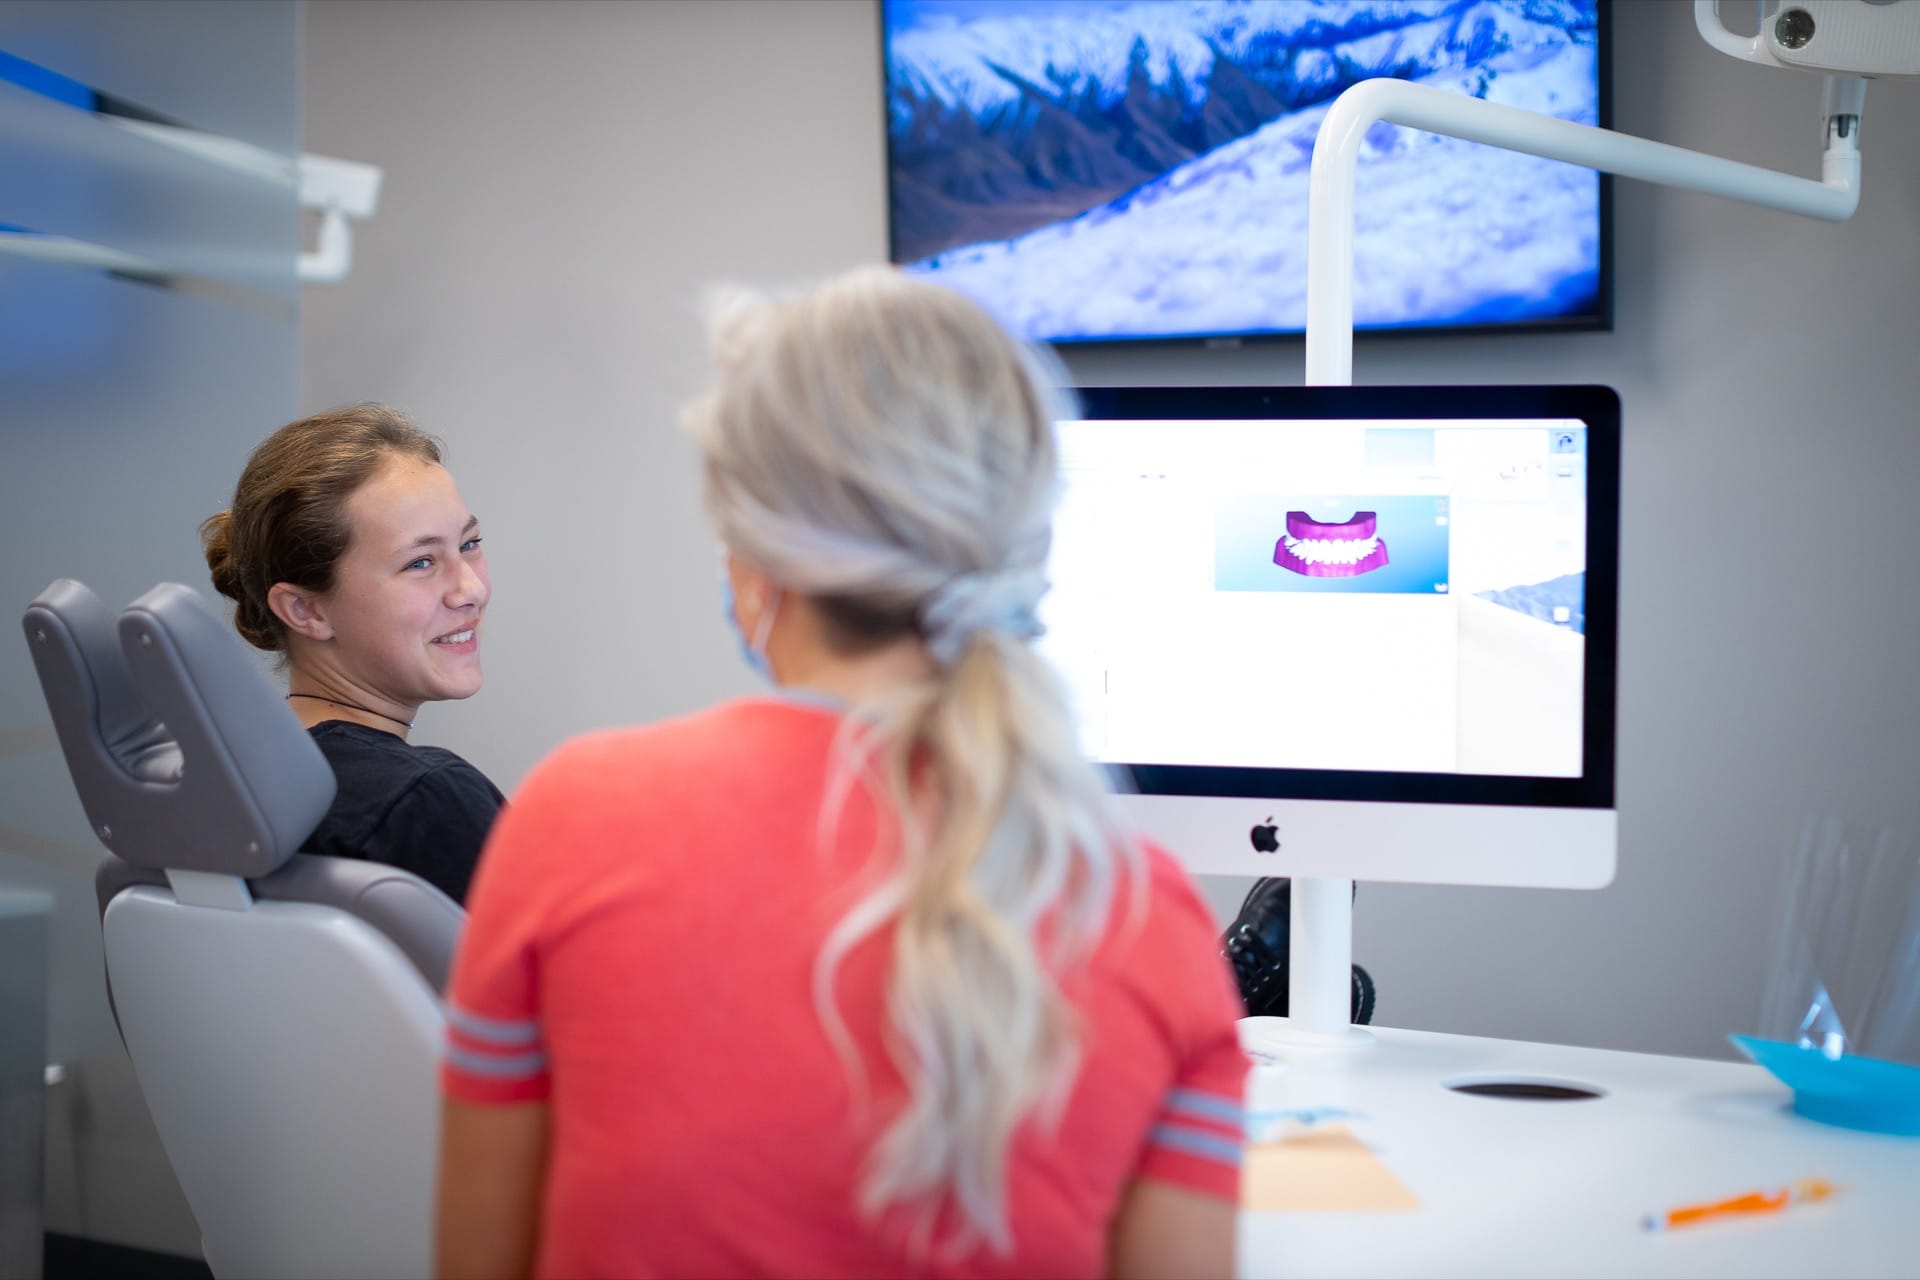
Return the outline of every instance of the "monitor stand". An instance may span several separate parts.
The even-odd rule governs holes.
[[[1353,880],[1318,877],[1296,877],[1290,883],[1289,1018],[1262,1037],[1288,1048],[1360,1049],[1372,1045],[1374,1036],[1351,1022],[1352,978],[1351,972]]]

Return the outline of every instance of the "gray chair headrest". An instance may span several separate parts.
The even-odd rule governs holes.
[[[331,805],[337,783],[330,765],[232,632],[192,589],[164,582],[139,598],[115,621],[103,603],[81,583],[63,579],[52,583],[27,609],[22,623],[67,763],[93,831],[115,855],[134,866],[213,872],[250,878],[269,874],[292,855]]]

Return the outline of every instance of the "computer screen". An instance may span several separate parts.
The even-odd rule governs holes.
[[[1026,338],[1066,343],[1298,333],[1305,327],[1308,178],[1318,131],[1335,98],[1362,79],[1389,77],[1587,125],[1608,126],[1608,5],[1599,0],[882,0],[890,253],[905,269],[970,294]],[[1357,158],[1355,325],[1364,330],[1603,326],[1609,322],[1608,180],[1590,169],[1381,123],[1369,130]]]
[[[1058,424],[1062,477],[1040,647],[1066,681],[1085,751],[1118,772],[1147,829],[1200,870],[1485,883],[1601,883],[1612,874],[1614,645],[1619,457],[1618,401],[1605,387],[1139,388],[1082,390],[1082,417]],[[1516,867],[1512,841],[1543,841],[1587,849]]]

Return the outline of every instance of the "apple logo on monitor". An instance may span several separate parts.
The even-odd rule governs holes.
[[[1250,836],[1254,851],[1262,853],[1273,853],[1279,850],[1280,844],[1277,834],[1277,829],[1270,816],[1264,823],[1258,824],[1251,829]]]

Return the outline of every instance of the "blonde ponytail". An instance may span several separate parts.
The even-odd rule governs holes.
[[[900,861],[885,881],[844,917],[822,948],[814,978],[817,1012],[852,1067],[854,1058],[832,994],[836,965],[861,940],[892,926],[887,1038],[907,1087],[906,1103],[871,1149],[860,1204],[871,1215],[906,1206],[928,1225],[947,1209],[958,1214],[961,1247],[1012,1248],[1006,1197],[1008,1153],[1020,1130],[1065,1097],[1077,1065],[1078,1035],[1057,979],[1095,943],[1138,852],[1117,831],[1100,777],[1079,750],[1064,696],[1048,666],[1032,651],[1057,475],[1052,423],[1059,410],[1043,356],[1016,343],[969,300],[888,269],[865,269],[790,302],[733,302],[714,327],[718,387],[688,412],[705,458],[707,507],[725,543],[785,586],[812,597],[849,646],[918,634],[936,663],[933,675],[850,714],[838,788],[871,775],[901,819]]]

